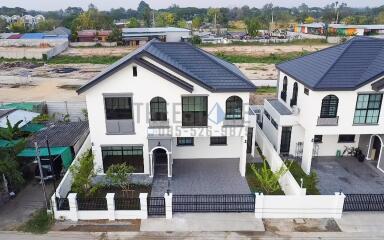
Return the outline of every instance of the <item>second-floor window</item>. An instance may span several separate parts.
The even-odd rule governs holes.
[[[106,119],[109,120],[130,119],[132,119],[132,104],[131,97],[105,97],[105,105]]]
[[[335,118],[337,115],[338,105],[339,99],[334,95],[329,95],[325,97],[324,97],[322,101],[320,116],[320,118]]]
[[[283,85],[281,93],[281,99],[285,101],[286,101],[287,93],[287,88],[288,80],[286,75],[283,80]]]
[[[297,105],[298,89],[298,85],[296,81],[293,86],[292,98],[291,99],[290,105],[291,107]]]
[[[151,121],[166,121],[167,119],[167,113],[166,102],[163,98],[159,97],[154,97],[150,102],[150,107]]]
[[[208,106],[207,105],[207,100],[208,102],[207,96],[184,96],[186,97],[182,97],[182,126],[207,126],[208,117],[207,110]]]
[[[226,113],[225,118],[228,119],[242,119],[242,100],[240,97],[236,96],[230,96],[226,101]]]
[[[357,100],[354,118],[354,124],[377,124],[379,119],[382,100],[382,94],[359,94],[357,98]]]

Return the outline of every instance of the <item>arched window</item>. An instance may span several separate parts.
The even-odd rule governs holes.
[[[226,101],[226,113],[225,118],[228,119],[242,119],[242,100],[240,97],[236,96],[230,96]]]
[[[291,107],[297,105],[298,88],[298,85],[296,81],[293,86],[292,98],[291,99],[290,105]]]
[[[320,118],[335,118],[337,115],[338,105],[339,99],[334,95],[327,95],[327,96],[323,98],[321,108]]]
[[[150,102],[150,109],[151,117],[151,121],[166,121],[167,119],[167,115],[166,102],[163,98],[159,97],[154,97]]]
[[[283,80],[283,85],[281,93],[281,99],[285,101],[286,101],[287,93],[287,88],[288,80],[286,75]]]

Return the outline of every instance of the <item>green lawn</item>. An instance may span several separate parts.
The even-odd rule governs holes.
[[[259,63],[272,64],[276,64],[280,63],[284,61],[291,60],[298,57],[303,56],[309,53],[310,52],[304,51],[300,52],[294,52],[279,54],[271,54],[267,56],[250,56],[231,54],[227,54],[220,52],[215,55],[221,58],[223,58],[222,59],[232,63]]]
[[[79,64],[83,63],[98,64],[111,64],[123,57],[121,56],[88,56],[90,57],[75,56],[59,55],[47,61],[48,64]]]
[[[257,87],[256,92],[257,93],[261,94],[272,93],[276,93],[277,88],[275,87],[263,86],[265,87]]]
[[[30,232],[36,234],[40,234],[47,233],[51,228],[54,223],[54,220],[52,215],[47,213],[46,209],[40,209],[35,212],[29,220],[18,228],[19,231],[28,232]]]

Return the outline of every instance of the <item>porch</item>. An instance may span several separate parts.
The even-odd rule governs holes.
[[[316,171],[319,179],[318,187],[322,195],[331,194],[341,191],[346,194],[352,194],[359,193],[363,194],[370,193],[384,193],[384,173],[376,167],[378,161],[368,161],[360,162],[354,157],[317,157],[312,160],[312,169]]]

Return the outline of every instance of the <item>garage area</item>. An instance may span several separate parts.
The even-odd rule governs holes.
[[[170,190],[174,195],[181,194],[249,194],[251,193],[245,178],[241,176],[238,168],[239,166],[239,159],[173,159],[173,176],[170,185]]]

